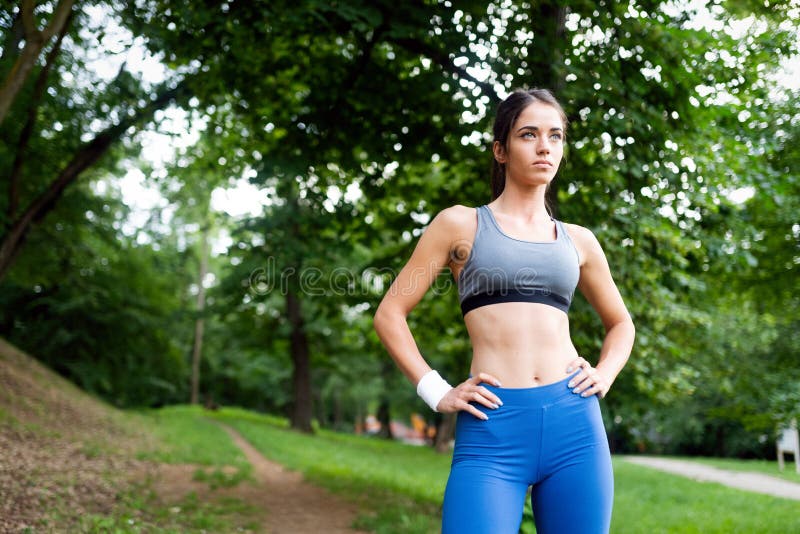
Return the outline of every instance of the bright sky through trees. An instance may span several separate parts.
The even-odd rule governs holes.
[[[106,53],[97,56],[88,66],[106,80],[112,79],[123,64],[131,72],[141,76],[146,83],[153,84],[163,81],[168,72],[159,59],[147,53],[142,43],[104,13],[102,7],[87,7],[97,25],[103,27],[105,32],[101,44]],[[152,128],[141,133],[142,157],[152,165],[155,175],[166,176],[165,166],[174,160],[179,151],[193,145],[199,137],[197,121],[190,125],[187,112],[179,108],[171,107],[156,115],[160,119],[158,129]],[[157,189],[147,183],[147,178],[136,165],[131,165],[127,173],[117,181],[124,203],[131,208],[131,215],[124,230],[131,235],[141,229],[153,209],[166,206],[166,200]],[[212,208],[234,217],[258,215],[268,200],[265,194],[249,183],[247,176],[242,176],[226,188],[216,188],[212,193]],[[688,11],[696,13],[689,27],[721,29],[722,24],[714,13],[708,9],[704,0],[692,0],[688,2],[676,2],[669,8],[675,12]],[[775,82],[793,89],[800,89],[800,58],[795,57],[784,62],[784,74]],[[731,25],[730,31],[742,36],[754,23],[751,17]],[[730,191],[730,197],[738,202],[753,196],[749,187]],[[212,247],[215,254],[223,252],[230,240],[226,235]],[[470,67],[469,71],[476,79],[487,80],[492,77],[476,67]],[[476,132],[463,142],[483,143],[483,136]],[[335,202],[343,193],[337,189],[329,191],[330,199]],[[345,198],[357,196],[358,191],[347,191]],[[474,122],[474,118],[464,117],[469,122]],[[455,58],[455,64],[459,63],[461,58]],[[568,25],[576,22],[568,20]]]

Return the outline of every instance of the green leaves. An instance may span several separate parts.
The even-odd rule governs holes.
[[[59,325],[57,336],[36,338],[48,359],[67,346],[80,356],[72,367],[88,386],[132,404],[182,396],[191,315],[188,297],[194,269],[191,250],[200,227],[230,231],[233,243],[227,254],[211,261],[218,283],[209,293],[205,390],[223,400],[282,411],[290,402],[289,324],[283,294],[258,292],[258,277],[270,257],[283,269],[315,269],[322,294],[299,293],[314,364],[313,385],[321,403],[343,402],[341,417],[354,417],[376,401],[375,391],[390,392],[400,414],[416,407],[399,372],[386,372],[387,354],[374,337],[369,319],[382,294],[377,284],[348,293],[331,289],[343,270],[356,279],[368,268],[390,276],[399,271],[431,216],[452,204],[477,205],[489,201],[489,131],[496,99],[518,86],[552,85],[570,116],[569,151],[557,180],[557,217],[594,230],[637,325],[638,340],[630,363],[606,402],[612,412],[638,411],[642,421],[679,399],[709,395],[686,410],[717,419],[716,404],[741,390],[734,416],[752,427],[755,410],[789,414],[796,380],[776,381],[779,360],[796,370],[796,270],[798,253],[797,96],[771,82],[782,58],[797,52],[791,3],[711,2],[717,21],[705,25],[687,8],[656,1],[486,4],[482,2],[395,4],[387,2],[258,1],[186,6],[173,0],[126,3],[110,13],[168,67],[168,80],[187,78],[179,100],[202,130],[197,144],[180,152],[165,175],[149,177],[165,191],[174,214],[170,235],[155,233],[156,246],[134,246],[118,230],[126,208],[87,189],[65,197],[31,240],[1,297],[25,310],[16,324],[6,312],[5,332],[19,336],[42,325]],[[86,71],[102,46],[89,33],[73,31],[49,80],[18,186],[22,204],[41,191],[90,136],[147,100],[154,89],[125,69],[115,79],[100,80]],[[441,291],[431,292],[409,318],[423,354],[454,377],[463,376],[469,361],[469,340],[459,316],[449,273],[441,274]],[[244,177],[260,188],[267,209],[249,220],[232,220],[210,210],[210,193]],[[572,337],[581,354],[597,354],[604,334],[593,310],[578,298],[571,316]],[[33,94],[26,88],[0,134],[0,166],[9,169]],[[92,171],[93,176],[120,175],[120,160],[140,155],[135,136],[130,131]],[[146,352],[152,374],[128,385],[113,369],[139,370],[136,355]],[[75,28],[98,29],[85,12],[79,12]],[[0,220],[10,224],[5,188],[0,196]],[[347,397],[337,392],[357,378],[364,382]],[[754,394],[768,387],[774,393],[766,404]],[[733,192],[753,192],[749,200],[739,201]],[[7,12],[0,20],[8,28],[13,20]],[[129,337],[104,334],[117,328]],[[747,374],[747,388],[735,378]]]

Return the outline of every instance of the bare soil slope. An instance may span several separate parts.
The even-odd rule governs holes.
[[[142,466],[130,458],[141,437],[128,427],[120,412],[83,392],[74,385],[4,340],[0,338],[0,496],[0,532],[16,532],[32,526],[35,531],[65,531],[86,512],[105,513],[110,511],[125,483],[123,474],[142,470]]]
[[[152,449],[157,444],[143,422],[94,398],[0,337],[0,533],[35,532],[80,532],[80,519],[88,513],[111,515],[125,491],[142,492],[142,483],[156,494],[162,505],[178,504],[190,494],[206,503],[230,497],[256,510],[239,519],[254,527],[233,530],[278,533],[354,532],[350,527],[357,513],[356,506],[302,480],[302,476],[266,459],[239,435],[225,427],[254,467],[255,483],[239,483],[234,487],[214,489],[195,479],[194,472],[201,466],[161,464],[136,460],[137,452]]]

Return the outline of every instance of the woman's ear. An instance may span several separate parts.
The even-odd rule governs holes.
[[[494,157],[497,162],[501,164],[506,164],[506,152],[504,146],[498,141],[494,141],[493,146],[493,151]]]

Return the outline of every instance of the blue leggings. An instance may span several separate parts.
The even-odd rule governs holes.
[[[610,454],[597,396],[582,397],[567,388],[568,379],[534,388],[499,388],[483,383],[484,387],[495,393],[504,403],[497,409],[490,409],[476,403],[474,405],[490,417],[486,422],[464,411],[458,413],[452,466],[444,497],[442,534],[494,533],[499,534],[515,534],[519,531],[527,488],[532,485],[531,499],[537,534],[579,533],[584,534],[607,533],[610,525],[613,495],[613,477]]]

